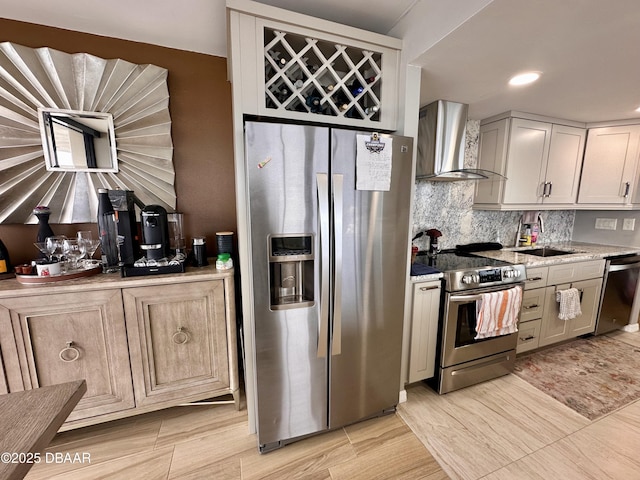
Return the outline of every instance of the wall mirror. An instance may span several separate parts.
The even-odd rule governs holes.
[[[175,178],[167,80],[168,70],[152,65],[138,65],[119,59],[106,60],[86,53],[70,54],[45,47],[35,49],[3,41],[0,45],[0,223],[38,223],[32,211],[35,206],[48,205],[52,212],[50,223],[85,223],[97,221],[97,188],[132,190],[143,204],[159,204],[170,211],[176,208]],[[84,153],[76,159],[75,152]]]
[[[69,110],[45,108],[38,108],[38,117],[46,168],[50,171],[93,172],[118,172],[118,166],[113,119],[111,113],[84,112]]]

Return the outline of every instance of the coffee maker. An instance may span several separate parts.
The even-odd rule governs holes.
[[[167,211],[162,206],[156,205],[147,205],[142,209],[141,214],[142,243],[140,246],[144,253],[147,260],[159,260],[163,258],[168,258],[170,254],[170,243],[167,216]]]
[[[139,241],[135,210],[135,206],[144,207],[133,191],[123,190],[115,189],[117,190],[108,190],[108,196],[117,217],[117,230],[120,258],[123,265],[133,265],[138,254],[138,245]]]

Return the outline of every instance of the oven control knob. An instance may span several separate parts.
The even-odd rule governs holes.
[[[463,284],[470,284],[479,283],[479,275],[477,274],[471,273],[467,273],[462,276],[462,280],[461,280]]]
[[[507,278],[516,278],[520,276],[520,272],[518,270],[512,269],[505,269],[503,273],[504,277]]]

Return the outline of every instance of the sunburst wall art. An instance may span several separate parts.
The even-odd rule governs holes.
[[[50,219],[51,223],[84,223],[97,221],[97,188],[132,190],[142,203],[161,205],[169,211],[175,210],[176,201],[167,70],[153,65],[136,65],[120,59],[107,60],[85,53],[70,54],[44,47],[35,49],[3,41],[0,45],[0,223],[38,223],[31,210],[38,205],[48,205],[52,213]],[[110,113],[113,119],[117,157],[117,172],[59,172],[46,170],[38,116],[38,108]]]

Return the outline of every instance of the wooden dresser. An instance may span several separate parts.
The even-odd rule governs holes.
[[[186,273],[122,278],[117,274],[101,274],[87,278],[37,285],[24,285],[13,279],[0,281],[0,360],[5,370],[0,369],[0,392],[15,392],[82,379],[86,380],[88,390],[60,430],[66,430],[232,393],[237,409],[239,405],[239,391],[233,270],[218,271],[212,266],[187,269]]]

